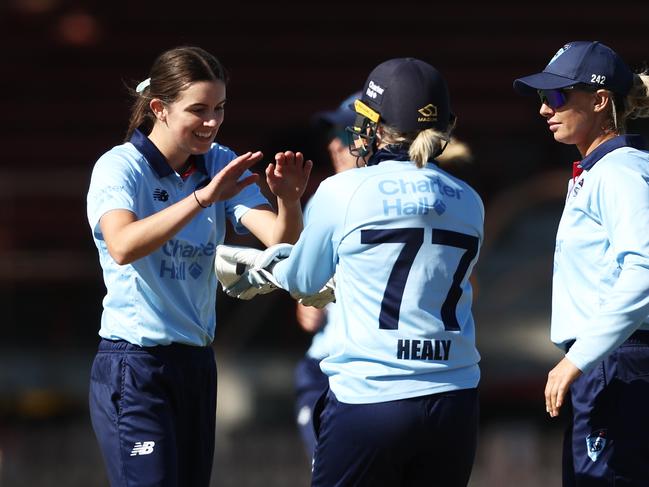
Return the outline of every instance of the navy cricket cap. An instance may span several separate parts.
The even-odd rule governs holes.
[[[354,101],[361,98],[361,92],[357,91],[348,97],[341,103],[337,109],[333,110],[319,112],[314,116],[316,122],[323,122],[330,125],[340,127],[345,127],[353,125],[356,115],[353,109]]]
[[[633,73],[617,53],[607,46],[597,41],[575,41],[566,44],[556,53],[542,72],[514,80],[514,89],[521,94],[536,94],[536,90],[543,89],[557,89],[569,87],[579,83],[609,90],[616,94],[626,96],[633,85]]]
[[[448,130],[451,118],[450,102],[447,84],[439,72],[429,64],[416,58],[394,58],[380,64],[371,72],[364,85],[361,102],[379,114],[382,122],[404,133],[433,128],[443,132]]]

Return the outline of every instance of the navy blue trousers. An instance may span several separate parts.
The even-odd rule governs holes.
[[[409,487],[416,486],[463,487],[467,485],[471,472],[476,450],[479,413],[477,389],[466,389],[400,400],[367,404],[348,404],[339,402],[331,391],[322,397],[316,408],[315,424],[317,439],[312,480],[312,487],[384,487]]]
[[[135,487],[153,486],[168,487],[193,486],[205,487],[209,485],[214,452],[217,375],[212,347],[195,347],[177,344],[144,348],[122,341],[101,340],[91,371],[90,394],[89,400],[91,420],[106,466],[111,485]]]
[[[563,487],[649,487],[649,331],[637,332],[591,371],[579,377],[571,386],[572,419],[564,438],[563,465]]]
[[[312,459],[315,449],[316,440],[313,422],[313,411],[318,400],[328,388],[328,378],[321,370],[319,366],[320,360],[305,356],[297,364],[295,370],[295,390],[296,394],[295,407],[296,422],[306,451],[309,459]]]

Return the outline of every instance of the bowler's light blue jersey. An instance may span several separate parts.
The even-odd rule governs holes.
[[[472,292],[469,280],[483,237],[484,208],[477,192],[431,163],[421,170],[410,161],[384,161],[377,165],[343,172],[325,180],[317,190],[306,213],[306,225],[289,258],[277,264],[272,272],[283,286],[293,292],[314,293],[336,272],[336,316],[326,325],[333,334],[328,355],[321,363],[321,368],[329,377],[330,387],[339,400],[348,403],[373,403],[475,387],[479,380],[479,355],[475,347],[474,324],[471,311]]]
[[[620,136],[601,144],[581,162],[584,172],[571,183],[557,233],[554,261],[551,335],[552,341],[563,349],[568,342],[575,340],[566,357],[583,372],[589,370],[623,342],[638,328],[649,329],[649,325],[643,324],[649,314],[649,154],[641,149],[644,144],[640,136]]]
[[[161,247],[147,256],[125,265],[117,265],[108,252],[99,224],[101,216],[113,209],[127,209],[141,219],[160,211],[192,194],[195,189],[204,185],[236,156],[230,149],[214,143],[207,154],[194,157],[195,171],[185,179],[172,170],[161,153],[145,135],[136,130],[130,142],[115,147],[99,158],[93,170],[87,201],[88,217],[99,256],[107,292],[103,302],[100,336],[112,340],[122,339],[141,346],[165,345],[173,342],[199,346],[205,346],[213,340],[215,328],[215,305],[217,285],[214,267],[215,246],[224,242],[226,215],[238,232],[244,232],[239,219],[251,208],[268,204],[256,185],[249,186],[229,200],[215,203],[199,213],[172,238]]]

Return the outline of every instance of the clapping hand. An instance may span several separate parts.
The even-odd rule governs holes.
[[[304,193],[313,165],[311,160],[304,161],[304,155],[300,152],[285,151],[275,154],[275,163],[270,163],[266,169],[266,176],[268,185],[272,193],[278,198],[286,202],[298,202]]]

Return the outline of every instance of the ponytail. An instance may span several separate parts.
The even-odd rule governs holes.
[[[442,153],[449,140],[449,136],[431,128],[419,132],[409,147],[409,155],[411,160],[420,168],[424,167],[426,163],[433,159]]]
[[[153,127],[155,117],[150,108],[149,104],[152,98],[149,94],[150,91],[147,87],[145,90],[139,93],[132,89],[132,96],[136,97],[131,109],[131,114],[129,119],[129,123],[125,138],[125,142],[131,138],[136,128],[140,128],[146,134],[150,133]]]
[[[395,144],[408,146],[409,160],[413,161],[418,168],[422,168],[430,161],[441,154],[449,141],[450,135],[431,128],[423,130],[419,132],[405,133],[401,133],[392,127],[385,125],[381,125],[382,130],[381,141],[387,144]]]

